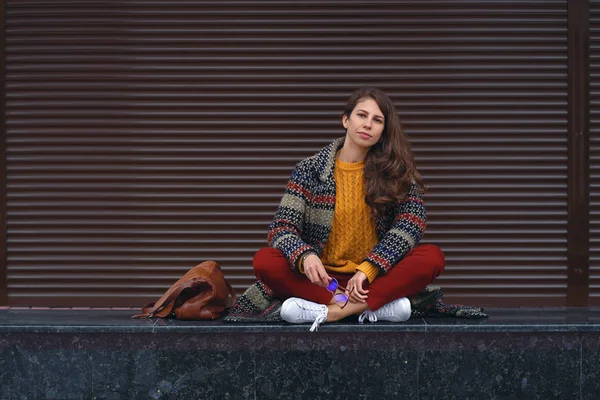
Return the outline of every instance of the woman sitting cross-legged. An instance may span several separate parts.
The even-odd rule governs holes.
[[[392,102],[388,96],[375,88],[361,88],[350,97],[341,119],[346,135],[330,144],[315,155],[300,162],[295,168],[269,230],[268,239],[270,247],[259,250],[252,261],[258,279],[272,289],[276,296],[285,299],[281,309],[281,317],[291,323],[313,323],[312,332],[320,323],[337,321],[351,315],[359,315],[359,322],[381,320],[399,322],[405,321],[411,316],[411,305],[407,297],[419,293],[444,270],[445,262],[443,252],[434,245],[418,245],[426,226],[426,214],[422,198],[424,190],[421,176],[416,168],[413,155]]]

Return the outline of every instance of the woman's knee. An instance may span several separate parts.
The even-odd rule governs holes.
[[[433,267],[436,272],[435,276],[436,278],[443,272],[446,267],[446,257],[441,249],[437,246],[433,244],[428,244],[429,250],[428,248],[429,256],[433,264]]]
[[[433,273],[433,278],[437,278],[444,270],[445,266],[445,256],[442,250],[438,246],[431,244],[427,244],[425,245],[419,246],[420,250],[424,252],[427,258]]]
[[[287,267],[287,261],[280,250],[273,248],[265,247],[267,248],[262,248],[255,253],[253,260],[253,267],[255,274],[259,279],[272,274],[283,265]]]

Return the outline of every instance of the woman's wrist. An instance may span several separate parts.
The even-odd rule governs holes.
[[[300,263],[301,271],[302,272],[304,272],[306,258],[307,259],[309,256],[314,255],[318,257],[318,255],[316,252],[312,251],[308,251],[302,255]]]
[[[362,272],[366,275],[369,282],[369,284],[373,282],[380,272],[379,268],[371,263],[367,261],[362,262],[357,268],[357,271],[361,271]]]

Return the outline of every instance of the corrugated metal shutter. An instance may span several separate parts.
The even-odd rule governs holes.
[[[590,66],[589,71],[590,79],[590,263],[589,268],[590,280],[589,299],[590,305],[600,306],[600,1],[590,1]]]
[[[217,259],[239,292],[253,281],[251,257],[265,242],[267,228],[294,164],[343,133],[338,118],[350,91],[364,84],[379,86],[392,95],[404,120],[430,191],[427,197],[430,223],[426,241],[439,244],[446,252],[448,268],[440,282],[450,300],[503,305],[564,304],[566,289],[566,180],[567,22],[566,1],[431,1],[401,1],[203,2],[125,1],[115,2],[7,0],[6,29],[8,293],[10,305],[138,305],[155,298],[190,267],[205,259]]]

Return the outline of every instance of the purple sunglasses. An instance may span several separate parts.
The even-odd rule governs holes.
[[[347,304],[349,300],[348,296],[344,293],[335,294],[336,289],[341,289],[339,290],[347,291],[347,289],[339,285],[339,284],[336,278],[333,278],[332,280],[327,287],[327,290],[331,292],[334,296],[334,301],[341,307],[339,308],[344,308]]]

